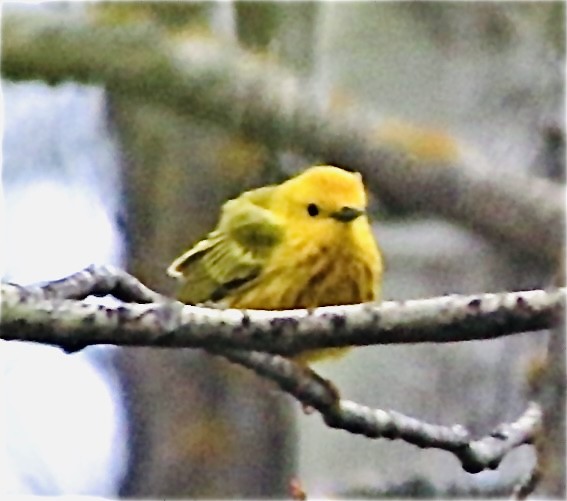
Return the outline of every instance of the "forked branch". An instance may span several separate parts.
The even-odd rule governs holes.
[[[322,308],[313,311],[293,310],[283,312],[226,310],[183,305],[150,290],[126,272],[110,267],[92,267],[64,279],[39,285],[26,286],[2,284],[3,314],[0,323],[0,337],[6,340],[32,341],[59,345],[71,351],[97,343],[162,347],[198,347],[244,366],[273,381],[303,404],[317,410],[328,426],[373,438],[400,439],[421,447],[442,449],[456,455],[465,470],[472,473],[496,467],[510,450],[533,441],[541,425],[541,408],[533,402],[514,423],[503,424],[483,438],[473,439],[462,425],[442,426],[426,423],[391,410],[373,409],[341,398],[333,385],[306,367],[274,353],[294,354],[306,349],[368,344],[463,341],[470,339],[485,339],[536,329],[549,328],[558,322],[565,303],[565,290],[494,294],[471,297],[454,296],[415,301]],[[116,300],[114,305],[83,301],[89,295],[102,296],[112,294]]]

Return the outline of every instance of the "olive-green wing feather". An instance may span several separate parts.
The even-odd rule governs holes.
[[[209,300],[218,301],[258,277],[273,248],[282,238],[283,228],[279,221],[267,207],[272,186],[244,193],[239,198],[225,202],[218,228],[173,262],[167,271],[171,275],[181,278],[183,282],[178,294],[179,299],[185,303],[194,304]]]

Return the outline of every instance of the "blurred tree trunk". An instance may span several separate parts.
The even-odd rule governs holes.
[[[122,349],[118,359],[129,422],[130,459],[128,472],[120,490],[120,496],[139,497],[187,497],[212,498],[235,497],[282,497],[288,494],[288,486],[295,469],[295,432],[289,400],[267,382],[239,367],[196,350]],[[265,183],[270,156],[265,149],[203,123],[180,117],[171,109],[142,102],[123,95],[113,95],[111,100],[113,118],[121,138],[124,153],[123,172],[127,269],[152,288],[171,294],[175,285],[164,271],[174,258],[211,230],[217,220],[221,203],[242,191]],[[161,6],[146,3],[155,7],[142,9],[144,14],[160,21]],[[199,14],[194,3],[188,17]],[[182,14],[174,11],[174,20]]]
[[[242,369],[195,350],[123,349],[118,363],[122,376],[125,401],[129,416],[130,468],[121,490],[122,496],[268,497],[285,495],[293,467],[293,430],[288,402],[265,382]],[[262,157],[246,145],[181,119],[169,110],[130,100],[124,96],[114,96],[114,113],[126,153],[124,174],[127,246],[127,269],[151,287],[171,294],[172,284],[165,274],[165,268],[174,257],[211,228],[218,213],[218,208],[225,199],[250,186]],[[237,161],[233,172],[227,158],[223,158],[232,147],[245,161],[243,166]]]
[[[530,397],[540,402],[544,411],[542,431],[540,438],[535,444],[538,456],[538,468],[540,479],[533,494],[539,497],[565,499],[567,494],[566,483],[566,402],[567,360],[566,347],[565,316],[560,326],[550,331],[547,353],[542,357],[533,356],[531,369],[528,373]],[[557,274],[554,281],[556,286],[565,286],[565,257],[560,256]]]
[[[566,431],[565,416],[566,367],[565,338],[565,327],[562,326],[551,332],[549,347],[548,362],[543,379],[540,391],[540,398],[544,411],[542,446],[540,461],[542,472],[542,480],[535,493],[538,496],[550,497],[564,500],[566,495],[566,452],[565,435]]]

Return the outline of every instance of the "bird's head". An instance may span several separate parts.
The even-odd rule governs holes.
[[[281,184],[278,188],[277,198],[273,209],[287,218],[291,218],[298,223],[319,221],[323,224],[331,224],[338,223],[346,226],[365,214],[367,199],[362,179],[359,173],[354,173],[332,166],[316,166],[308,169],[297,176]]]

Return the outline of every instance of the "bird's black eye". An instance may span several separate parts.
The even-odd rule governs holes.
[[[314,217],[318,215],[319,213],[319,209],[317,205],[316,204],[310,203],[307,207],[307,211],[310,216]]]

